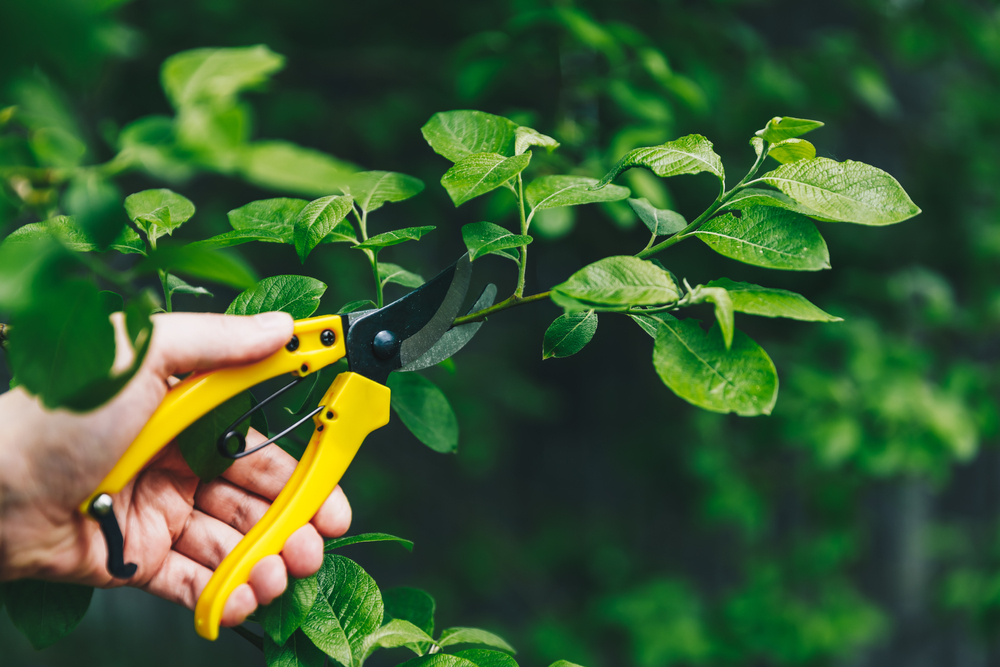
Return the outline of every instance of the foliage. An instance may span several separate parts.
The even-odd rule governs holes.
[[[700,134],[628,152],[602,179],[552,174],[523,183],[534,148],[556,149],[559,143],[533,129],[482,111],[452,111],[435,114],[422,130],[432,150],[454,162],[440,180],[456,207],[501,187],[513,193],[520,215],[519,234],[487,221],[465,226],[461,232],[472,259],[495,252],[514,260],[519,274],[515,292],[501,303],[456,320],[464,323],[548,296],[567,311],[544,334],[543,357],[565,357],[579,352],[595,335],[599,312],[627,314],[655,339],[653,365],[666,386],[683,399],[706,410],[750,416],[771,413],[778,395],[776,366],[761,347],[734,326],[734,312],[831,320],[796,293],[759,288],[750,295],[738,284],[736,306],[723,280],[692,288],[650,257],[695,234],[726,257],[771,268],[806,270],[829,267],[824,241],[806,215],[775,204],[777,194],[723,208],[742,191],[766,185],[776,187],[817,219],[889,225],[920,213],[897,182],[885,173],[864,164],[785,154],[779,169],[756,176],[771,150],[822,123],[774,117],[754,140],[758,160],[736,187],[726,190],[722,160]],[[128,325],[137,350],[148,337],[149,297],[135,295],[132,271],[157,271],[169,312],[174,293],[199,294],[200,290],[180,281],[175,272],[244,287],[250,270],[215,248],[259,241],[293,245],[302,263],[319,244],[343,241],[364,252],[372,267],[376,306],[381,307],[386,283],[414,284],[416,275],[397,265],[379,264],[379,252],[426,235],[433,225],[396,229],[369,236],[369,214],[388,202],[400,202],[423,190],[418,178],[380,170],[332,178],[341,192],[311,200],[281,198],[253,201],[227,214],[233,231],[192,244],[158,248],[158,242],[193,218],[196,206],[185,197],[162,187],[127,196],[123,205],[134,230],[111,217],[95,223],[82,213],[14,235],[16,243],[4,245],[13,258],[33,250],[49,258],[25,270],[19,261],[4,273],[33,285],[45,279],[28,297],[1,302],[12,314],[10,345],[15,381],[53,406],[87,409],[111,397],[130,375],[110,376],[114,352],[114,334],[93,279],[104,280],[126,292],[125,311],[146,318]],[[322,663],[319,650],[346,667],[360,667],[375,648],[402,645],[436,650],[458,643],[486,643],[510,651],[509,645],[480,630],[445,630],[436,641],[398,616],[383,628],[383,605],[376,583],[353,561],[332,555],[316,578],[296,582],[259,619],[265,630],[264,653],[271,666]],[[530,223],[539,210],[626,199],[630,190],[610,183],[630,168],[645,168],[662,177],[709,172],[720,181],[720,193],[704,213],[685,225],[641,199],[632,201],[652,234],[648,243],[633,256],[609,256],[583,267],[545,294],[524,296]],[[169,58],[161,71],[165,92],[179,110],[177,135],[193,131],[188,116],[211,115],[199,122],[227,126],[238,112],[237,92],[266,80],[282,61],[265,47],[188,51]],[[398,374],[389,381],[394,411],[417,438],[437,452],[454,452],[458,444],[458,422],[446,397],[430,380],[415,374]],[[308,276],[280,275],[265,278],[238,295],[225,312],[242,316],[278,309],[303,319],[316,311],[327,285]],[[216,452],[215,437],[251,407],[253,396],[245,393],[210,411],[178,436],[179,448],[193,471],[208,482],[231,463]],[[147,256],[128,272],[82,254],[104,248],[75,241],[89,235],[121,240],[110,247]],[[713,303],[717,325],[707,334],[694,319],[679,320],[668,313],[704,302]],[[237,168],[216,137],[206,140],[205,163],[221,169]],[[102,217],[110,196],[101,195]]]
[[[413,131],[437,108],[481,107],[549,132],[563,145],[553,152],[534,150],[527,174],[599,176],[628,152],[694,133],[709,136],[732,174],[749,120],[786,109],[828,120],[828,127],[805,136],[775,137],[767,160],[809,153],[808,138],[822,157],[865,159],[895,174],[927,212],[913,224],[858,232],[849,225],[808,222],[827,239],[837,272],[772,274],[711,257],[708,241],[735,254],[741,245],[707,231],[684,254],[662,258],[674,273],[709,288],[727,276],[734,282],[801,293],[847,322],[826,328],[770,320],[758,301],[742,301],[764,318],[736,317],[735,325],[765,345],[781,373],[781,397],[768,420],[738,420],[682,410],[643,381],[632,346],[649,358],[644,335],[625,340],[612,314],[578,362],[511,368],[537,350],[539,334],[558,313],[523,313],[519,330],[496,318],[492,364],[482,362],[475,345],[458,359],[458,375],[430,371],[452,398],[463,428],[458,490],[481,514],[455,507],[453,523],[484,525],[421,548],[431,567],[449,571],[450,582],[436,581],[444,607],[532,602],[530,610],[505,617],[505,631],[528,656],[566,656],[581,664],[619,664],[627,640],[632,664],[657,645],[685,644],[684,634],[665,624],[659,633],[641,630],[658,607],[638,607],[626,623],[602,615],[608,603],[586,604],[596,591],[638,591],[659,580],[683,581],[712,626],[760,562],[792,570],[791,554],[811,535],[828,537],[809,557],[826,563],[834,542],[853,544],[830,568],[802,574],[851,591],[865,580],[863,610],[880,609],[884,619],[865,633],[849,632],[819,592],[782,575],[744,598],[744,616],[785,647],[764,658],[723,630],[733,664],[871,659],[941,648],[969,651],[965,619],[986,635],[997,632],[987,590],[997,568],[991,554],[990,447],[996,432],[991,336],[995,333],[995,122],[989,78],[995,69],[995,22],[991,10],[971,3],[854,3],[829,22],[781,1],[693,8],[680,3],[607,7],[587,0],[555,9],[544,3],[503,3],[474,13],[448,3],[435,13],[435,31],[367,31],[341,35],[327,59],[305,48],[324,38],[333,17],[319,6],[293,27],[300,43],[280,46],[303,76],[275,80],[273,94],[254,97],[258,111],[245,136],[286,136],[364,162],[399,166],[433,184],[438,157],[421,162]],[[533,263],[526,278],[548,288],[603,255],[634,253],[628,243],[650,224],[623,201],[539,210],[531,221]],[[241,35],[270,35],[274,25],[292,28],[293,15],[227,10],[214,5],[178,31],[169,21],[139,22],[150,51],[114,61],[146,73],[172,43],[218,44],[238,25]],[[358,465],[369,513],[391,522],[418,494],[433,506],[449,501],[444,491],[427,490],[428,469],[405,458]],[[435,210],[448,194],[431,186],[425,195],[383,214],[397,226],[438,225],[436,235],[390,259],[426,276],[450,258],[424,246],[458,236]],[[635,167],[616,180],[659,210],[683,213],[685,225],[702,211],[715,178],[662,179]],[[222,212],[256,197],[218,177],[169,185],[198,202],[201,215],[175,235],[184,240],[221,233]],[[89,127],[57,153],[59,131],[40,126],[22,132],[28,163],[81,164],[107,152]],[[82,76],[88,110],[122,120],[163,106],[133,78],[94,97]],[[24,209],[22,199],[57,201],[47,177],[36,171],[27,190],[7,186],[0,216],[19,224],[49,219],[56,210]],[[326,265],[322,246],[303,269],[329,286],[330,313],[358,295],[345,288],[362,279],[345,260]],[[499,188],[458,208],[457,224],[487,219],[518,232],[510,190]],[[724,208],[765,201],[811,218],[809,210],[779,191],[754,185],[735,195]],[[908,514],[914,487],[933,497],[932,552],[917,547],[923,519]],[[925,616],[899,612],[903,577],[926,593],[916,608],[949,620],[928,631]],[[49,75],[82,70],[96,55],[45,63]],[[238,249],[261,268],[282,249],[255,244]],[[487,497],[517,467],[518,501]],[[182,148],[175,164],[189,174],[216,169]],[[224,309],[232,293],[212,287],[224,302],[182,296],[184,307]],[[567,458],[584,440],[620,442],[619,446],[586,449],[567,474]],[[123,194],[164,184],[135,174],[119,181]],[[343,7],[335,20],[372,25],[371,12]],[[171,116],[146,134],[174,147]],[[790,608],[810,621],[771,633]],[[770,305],[821,318],[794,298]],[[588,419],[550,424],[570,404]],[[441,526],[414,508],[407,526]],[[629,401],[616,400],[607,386],[635,388]],[[273,197],[336,193],[278,188]],[[637,415],[657,415],[636,425],[621,416],[633,404]],[[691,304],[691,315],[708,323],[710,305]],[[723,283],[738,314],[742,291]],[[320,92],[308,87],[317,81],[346,83]],[[288,263],[260,275],[299,273]],[[114,143],[135,137],[101,128]],[[580,478],[597,499],[580,500]],[[824,265],[818,251],[797,262]],[[272,171],[294,173],[294,159]],[[11,94],[23,120],[28,106]],[[816,240],[807,224],[800,238]]]

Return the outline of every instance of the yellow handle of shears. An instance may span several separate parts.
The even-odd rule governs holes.
[[[291,534],[310,521],[336,486],[368,434],[389,422],[390,392],[388,387],[356,373],[340,373],[321,402],[325,409],[314,417],[316,429],[298,465],[289,481],[260,521],[250,530],[216,570],[198,601],[195,611],[195,626],[198,634],[212,641],[217,638],[225,602],[236,587],[248,581],[251,568],[264,557],[280,553]]]
[[[169,390],[165,398],[124,454],[96,489],[79,507],[81,513],[87,515],[92,501],[99,495],[118,493],[148,464],[150,460],[181,432],[210,410],[238,394],[266,380],[288,373],[303,375],[316,371],[343,358],[346,353],[342,324],[340,316],[324,316],[296,321],[294,331],[300,345],[292,352],[285,347],[257,363],[192,375]],[[335,333],[335,341],[331,346],[324,345],[320,338],[323,331],[329,329]]]
[[[390,390],[385,386],[355,373],[347,372],[338,376],[320,404],[327,408],[313,418],[317,429],[291,478],[265,515],[222,562],[199,599],[196,609],[196,629],[202,637],[216,639],[225,601],[237,586],[248,581],[250,569],[264,556],[280,553],[286,539],[299,528],[309,522],[335,487],[367,435],[389,422]],[[236,395],[268,379],[287,373],[305,375],[336,362],[346,355],[342,320],[339,316],[324,316],[296,321],[294,332],[299,346],[293,350],[284,348],[257,363],[193,375],[173,387],[120,460],[90,496],[79,507],[81,514],[88,516],[92,501],[100,495],[118,493],[178,434],[210,410]],[[320,335],[327,329],[335,333],[333,344],[325,344]]]

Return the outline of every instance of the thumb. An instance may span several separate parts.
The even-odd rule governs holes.
[[[154,326],[147,361],[153,371],[163,379],[177,374],[253,363],[277,351],[291,339],[294,325],[291,316],[282,312],[270,312],[252,316],[244,316],[186,313],[172,313],[160,314],[153,317]]]

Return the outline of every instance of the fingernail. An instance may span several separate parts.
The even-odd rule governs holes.
[[[261,328],[267,331],[276,331],[278,330],[285,331],[289,329],[290,317],[287,313],[279,312],[267,312],[255,316],[255,319]]]

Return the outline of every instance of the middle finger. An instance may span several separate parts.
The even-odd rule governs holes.
[[[245,533],[263,514],[287,483],[299,462],[278,447],[266,447],[252,456],[237,460],[223,474],[222,479],[215,480],[199,491],[202,509]],[[325,537],[335,537],[344,534],[350,526],[352,516],[350,506],[341,488],[337,486],[318,511],[311,521],[321,535]],[[264,436],[250,428],[247,437],[247,448],[254,447],[265,440]],[[230,488],[222,487],[228,481]]]

